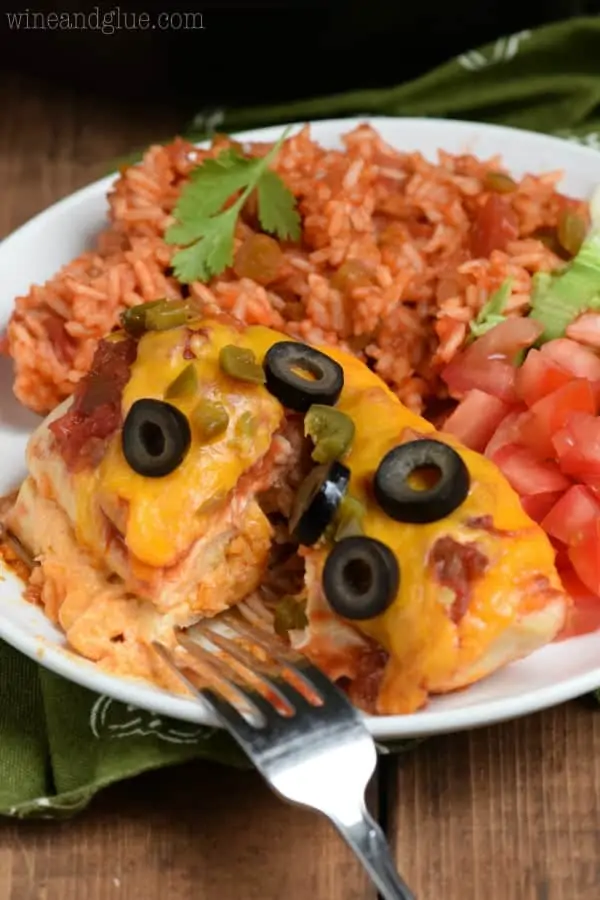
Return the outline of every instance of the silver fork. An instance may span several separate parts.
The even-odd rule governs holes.
[[[211,687],[196,688],[182,671],[186,663],[157,641],[154,646],[163,659],[194,695],[212,711],[242,748],[275,793],[291,803],[316,810],[328,817],[360,861],[384,900],[415,900],[415,896],[397,873],[384,833],[366,809],[365,790],[375,769],[377,757],[375,744],[360,716],[342,692],[318,669],[304,657],[286,647],[273,635],[249,623],[236,612],[228,612],[215,619],[176,632],[178,645],[194,657],[195,667]]]

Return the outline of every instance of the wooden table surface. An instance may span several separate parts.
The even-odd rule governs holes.
[[[278,802],[256,775],[198,762],[148,775],[108,789],[81,815],[67,823],[0,821],[0,900],[195,900],[201,898],[228,900],[370,900],[376,896],[333,830],[321,819]],[[398,864],[420,900],[598,900],[600,896],[600,713],[576,702],[514,723],[428,741],[407,756],[383,760],[372,794],[396,852]],[[0,85],[0,238],[55,200],[104,173],[107,160],[177,131],[182,121],[171,109],[132,109],[6,75]]]

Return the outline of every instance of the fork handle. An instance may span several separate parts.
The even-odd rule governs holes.
[[[341,835],[360,861],[384,900],[416,900],[415,896],[397,872],[385,834],[379,825],[371,816],[363,804],[360,813],[360,817],[351,823],[340,821],[334,818],[333,823]]]

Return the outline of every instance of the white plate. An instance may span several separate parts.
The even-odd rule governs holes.
[[[386,740],[454,731],[505,720],[566,701],[600,686],[600,631],[550,646],[461,692],[435,699],[424,710],[412,715],[367,719],[372,734]],[[402,150],[419,150],[434,160],[438,147],[454,153],[470,152],[484,158],[500,153],[514,174],[562,169],[566,172],[560,189],[569,194],[587,198],[600,180],[600,153],[571,143],[533,133],[487,125],[438,120],[371,118],[371,123],[388,142]],[[0,244],[0,324],[7,321],[16,295],[27,291],[31,283],[43,281],[93,243],[95,235],[106,223],[106,193],[112,181],[110,177],[97,182],[50,207]],[[90,664],[65,651],[63,637],[40,612],[21,598],[22,585],[11,573],[0,584],[0,637],[51,670],[94,691],[162,715],[198,723],[215,724],[199,705],[144,684],[102,674]],[[12,400],[10,366],[4,360],[0,364],[0,445],[1,449],[0,494],[16,486],[25,473],[24,452],[27,436],[38,420]],[[327,146],[339,146],[339,134],[370,118],[322,121],[312,125],[313,137]],[[280,136],[281,126],[243,134],[243,138],[270,141]]]

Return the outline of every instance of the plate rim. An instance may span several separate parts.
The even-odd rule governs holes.
[[[93,692],[174,719],[208,727],[222,727],[209,708],[198,701],[181,697],[131,678],[112,675],[97,669],[93,663],[51,643],[47,638],[33,635],[12,622],[2,619],[0,623],[0,638],[34,661],[58,675]],[[444,711],[421,710],[411,714],[391,716],[363,716],[368,729],[377,740],[400,740],[463,731],[518,718],[568,701],[600,687],[600,664],[584,674],[574,675],[556,684],[539,687],[526,693],[484,701],[477,705]],[[473,137],[479,128],[517,142],[525,140],[551,150],[554,145],[563,152],[567,144],[576,164],[577,157],[598,164],[600,181],[600,151],[567,138],[510,126],[466,120],[430,117],[378,116],[360,113],[337,118],[287,122],[228,132],[241,140],[271,140],[289,126],[294,132],[308,125],[319,141],[318,131],[327,128],[340,134],[367,123],[377,130],[391,124],[407,128],[429,126],[433,130],[460,132]],[[33,215],[0,241],[0,253],[10,252],[12,244],[33,237],[58,215],[101,194],[105,196],[119,174],[117,170],[81,187]],[[591,637],[585,635],[569,639],[571,644]],[[443,150],[443,133],[439,145]],[[202,147],[206,140],[195,143]],[[9,575],[19,581],[11,570]]]
[[[112,675],[95,668],[94,663],[78,656],[62,647],[55,646],[42,636],[35,639],[11,623],[2,623],[1,639],[32,660],[55,674],[100,696],[106,696],[125,704],[129,704],[157,715],[207,727],[222,727],[219,721],[201,699],[187,699],[129,677]],[[458,732],[500,723],[522,717],[582,696],[600,687],[600,664],[596,669],[565,679],[557,684],[540,687],[523,695],[516,693],[509,698],[498,698],[476,705],[448,711],[429,711],[423,716],[424,710],[402,715],[380,716],[360,715],[373,737],[380,740],[403,740]],[[590,634],[568,639],[571,646],[591,638]],[[4,566],[0,560],[0,571]]]

